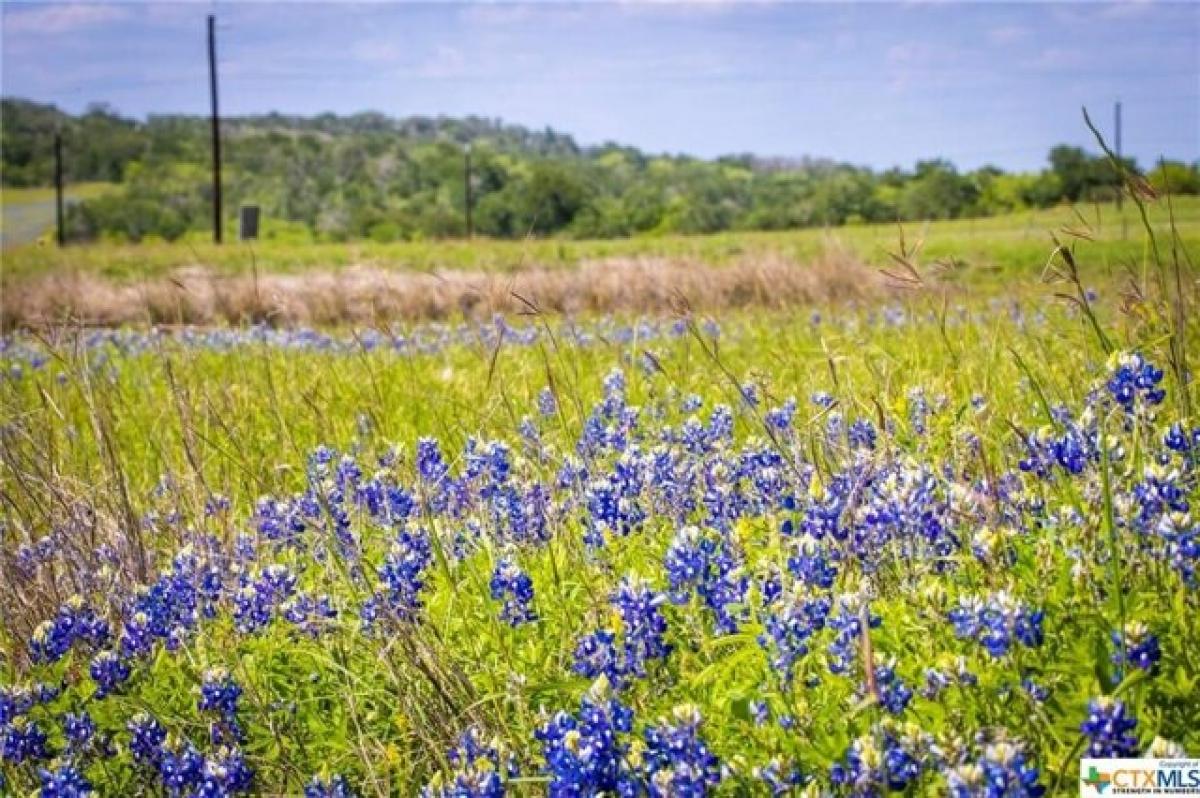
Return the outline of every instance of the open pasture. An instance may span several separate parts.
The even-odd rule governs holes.
[[[88,784],[106,794],[523,795],[880,794],[1075,795],[1080,757],[1200,751],[1197,597],[1200,533],[1193,512],[1200,441],[1184,358],[1198,340],[1183,237],[1157,241],[1163,264],[1179,256],[1181,281],[1132,259],[1133,287],[1093,265],[1107,244],[1082,242],[1075,256],[1094,270],[1075,281],[1002,292],[938,281],[848,302],[817,301],[789,310],[567,318],[549,313],[363,328],[236,327],[52,331],[6,337],[0,386],[4,548],[0,583],[4,786],[16,794]],[[1129,246],[1149,252],[1148,240],[1131,231]]]

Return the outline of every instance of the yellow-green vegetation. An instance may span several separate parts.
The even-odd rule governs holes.
[[[54,200],[55,192],[54,187],[17,187],[5,186],[0,189],[0,205],[6,207],[11,206],[45,202]],[[104,182],[72,183],[64,187],[64,196],[73,199],[84,199],[93,198],[114,190],[118,184]]]
[[[1193,509],[1200,494],[1200,433],[1195,414],[1196,283],[1187,248],[1196,231],[1193,204],[1175,230],[1114,229],[1109,217],[1048,216],[1066,246],[1050,259],[1045,233],[1014,220],[910,230],[889,269],[911,289],[882,302],[652,318],[528,316],[375,328],[58,329],[4,338],[0,354],[0,731],[3,790],[23,795],[52,786],[120,795],[149,793],[480,796],[848,794],[1073,795],[1081,757],[1180,756],[1200,749],[1194,710],[1200,700],[1200,530]],[[933,261],[903,257],[921,237],[929,247],[1030,247],[997,267],[1004,280],[937,281]],[[759,236],[614,242],[613,246],[705,246],[716,263],[751,254]],[[837,233],[883,252],[887,228],[845,228]],[[474,241],[456,251],[514,254],[519,246]],[[573,247],[567,267],[595,245],[537,242],[530,247]],[[800,247],[819,232],[760,237]],[[1132,266],[1123,294],[1102,272]],[[1047,262],[1054,285],[1036,281]]]
[[[1146,254],[1136,209],[1129,203],[1119,212],[1112,204],[1095,204],[1009,214],[989,218],[921,223],[859,225],[780,232],[736,232],[689,236],[654,236],[601,240],[528,239],[517,241],[483,239],[380,243],[371,242],[331,243],[258,241],[249,244],[232,241],[218,247],[203,233],[191,233],[184,241],[71,246],[64,250],[30,247],[11,251],[5,258],[6,280],[64,272],[80,272],[126,281],[162,275],[183,268],[204,267],[226,274],[303,272],[361,266],[418,271],[454,269],[488,272],[511,272],[530,267],[572,268],[589,259],[655,257],[695,260],[698,264],[717,265],[770,253],[805,263],[831,247],[844,248],[872,265],[887,265],[902,236],[910,246],[922,241],[924,258],[952,260],[982,278],[1029,274],[1045,262],[1051,232],[1067,228],[1097,240],[1090,257],[1112,271],[1127,263],[1141,263]],[[1200,249],[1200,199],[1192,197],[1173,198],[1175,221],[1184,246]],[[1161,233],[1170,223],[1166,201],[1151,206],[1151,223]]]

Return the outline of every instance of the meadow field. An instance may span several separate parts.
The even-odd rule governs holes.
[[[215,245],[200,232],[183,242],[20,247],[6,252],[0,282],[0,321],[7,328],[68,322],[91,324],[198,324],[260,322],[276,325],[356,323],[381,327],[392,321],[486,319],[495,313],[521,313],[532,296],[542,309],[573,313],[671,313],[683,299],[692,309],[714,311],[750,306],[782,309],[815,302],[878,301],[888,290],[880,269],[895,266],[894,254],[917,251],[944,288],[1005,296],[1040,282],[1056,235],[1060,242],[1089,241],[1089,276],[1117,286],[1130,276],[1145,281],[1144,266],[1152,260],[1137,207],[1099,203],[1009,214],[989,218],[774,232],[742,232],[695,236],[653,236],[605,240],[536,239],[333,244],[269,240]],[[1182,197],[1149,206],[1147,222],[1155,233],[1193,251],[1200,246],[1200,198]]]
[[[1200,204],[1157,200],[1142,221],[1137,202],[938,224],[594,242],[476,242],[375,245],[114,245],[6,252],[0,376],[0,750],[3,794],[404,796],[1047,795],[1078,795],[1081,758],[1200,753],[1200,524],[1191,512],[1200,468],[1194,385]],[[395,304],[288,304],[287,286],[337,294],[340,276],[370,270]],[[447,283],[467,286],[433,301],[419,292]],[[177,293],[150,302],[164,282]]]

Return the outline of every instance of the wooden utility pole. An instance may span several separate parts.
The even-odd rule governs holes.
[[[213,239],[216,244],[222,243],[222,204],[221,159],[218,101],[218,89],[216,61],[215,26],[215,15],[208,15],[207,20],[208,42],[208,54],[210,77],[211,117],[211,127],[213,170]]]
[[[64,247],[66,242],[64,213],[62,139],[61,132],[56,132],[54,138],[55,174],[56,230],[57,243],[59,247]]]
[[[471,153],[471,146],[468,142],[464,147],[465,163],[465,176],[464,180],[465,198],[465,211],[466,235],[469,240],[473,237],[473,228],[472,207],[473,203],[472,186]]]

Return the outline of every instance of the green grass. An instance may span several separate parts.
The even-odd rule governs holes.
[[[471,725],[515,755],[522,769],[509,794],[542,795],[549,777],[536,732],[555,711],[575,712],[594,682],[571,671],[577,639],[602,627],[629,634],[610,598],[625,574],[636,574],[667,591],[664,559],[685,520],[734,558],[749,583],[737,632],[723,633],[699,595],[660,606],[672,651],[619,692],[636,717],[629,745],[683,704],[699,708],[706,745],[728,767],[719,794],[763,794],[755,768],[776,757],[827,791],[831,766],[898,736],[923,766],[912,794],[944,794],[959,762],[1000,761],[999,740],[1021,748],[1050,794],[1074,794],[1090,699],[1119,697],[1137,717],[1137,752],[1160,736],[1200,752],[1194,709],[1200,701],[1200,599],[1180,568],[1195,559],[1161,531],[1166,523],[1186,537],[1195,521],[1155,510],[1148,521],[1137,516],[1151,479],[1170,486],[1194,504],[1200,496],[1196,458],[1164,449],[1164,436],[1174,423],[1196,426],[1172,357],[1200,343],[1200,325],[1190,314],[1176,327],[1159,293],[1131,305],[1105,284],[1095,305],[1096,325],[1036,282],[1014,287],[980,279],[956,294],[913,292],[887,307],[722,314],[715,339],[698,318],[684,334],[669,335],[670,320],[579,320],[583,345],[560,318],[510,319],[542,330],[530,344],[493,338],[494,328],[429,326],[395,330],[381,341],[334,329],[343,348],[326,352],[220,330],[221,347],[163,337],[12,339],[0,355],[0,482],[4,578],[0,590],[0,680],[65,684],[64,694],[28,713],[62,747],[62,713],[86,708],[120,746],[112,757],[88,753],[78,763],[104,794],[134,794],[156,780],[129,755],[127,723],[141,710],[153,713],[172,736],[214,757],[213,714],[196,706],[206,669],[223,667],[242,688],[238,716],[257,794],[297,794],[314,774],[344,773],[363,795],[414,795],[435,774],[451,775],[448,747]],[[199,620],[172,652],[159,644],[113,695],[97,697],[84,642],[52,664],[30,665],[26,645],[32,629],[74,591],[118,625],[133,583],[153,579],[184,543],[227,584],[213,618]],[[369,478],[410,491],[430,543],[418,616],[366,636],[357,617],[400,537],[339,489],[334,473],[344,454]],[[849,672],[831,670],[834,629],[816,631],[786,680],[759,641],[782,606],[763,602],[765,580],[816,552],[837,568],[830,588],[782,575],[788,597],[839,601],[867,590],[881,625],[849,643]],[[472,467],[470,441],[504,441],[511,452],[508,488],[545,485],[554,501],[544,541],[512,539],[510,505],[479,499],[489,479],[463,476],[470,501],[461,515],[439,509],[437,489],[417,473],[417,442],[435,436],[456,476]],[[647,513],[628,535],[605,532],[603,547],[587,546],[590,486],[662,450],[695,471],[691,509],[674,511],[664,476],[647,476],[625,499]],[[341,614],[320,637],[309,637],[278,616],[256,631],[238,630],[233,608],[269,564],[289,567],[302,591],[330,595]],[[956,637],[946,615],[961,600],[1002,594],[1044,614],[1044,640],[993,657],[977,642]],[[926,245],[1007,252],[997,274],[1026,274],[1025,255],[1045,264],[1047,239],[1010,221],[930,225]],[[1106,397],[1112,345],[1162,366],[1165,400],[1132,416]],[[757,246],[802,246],[820,233],[601,243],[537,242],[529,247],[569,248],[564,265],[599,247],[692,246],[728,259]],[[890,715],[863,674],[894,656],[897,675],[916,692],[930,668],[976,675]],[[532,579],[538,622],[514,628],[502,622],[488,582],[500,557],[511,556]],[[1104,446],[1076,472],[1052,464],[1044,477],[1019,469],[1029,437]],[[1163,649],[1153,672],[1115,664],[1111,633],[1130,621],[1146,623]],[[259,530],[264,510],[307,489],[312,503],[289,546]],[[829,505],[844,485],[856,486],[836,516],[838,534],[803,543],[782,529]],[[1080,263],[1145,262],[1133,227],[1128,238],[1079,245]],[[720,427],[720,405],[728,406],[733,432],[695,453],[677,440],[698,421]],[[615,440],[624,429],[632,445],[583,457],[577,445],[592,417]],[[55,530],[56,554],[19,579],[16,554]],[[870,421],[878,434],[876,449],[851,451],[845,431],[852,421]],[[605,384],[615,368],[626,375],[620,413],[603,415]],[[20,795],[36,789],[34,766],[3,764],[7,783]],[[727,520],[708,515],[720,500],[772,498]],[[790,433],[765,424],[766,412],[796,398]],[[886,229],[838,230],[861,245],[884,247]],[[488,242],[458,247],[492,257],[520,246]],[[544,386],[557,396],[557,412],[542,418],[536,404]],[[326,470],[310,465],[322,444],[338,452]],[[767,702],[774,720],[756,726],[749,706]],[[217,493],[229,498],[229,509],[209,515],[204,506]],[[255,542],[253,556],[232,556],[239,535]],[[588,475],[557,481],[567,463],[587,466]],[[1039,702],[1021,685],[1027,677],[1050,692]],[[518,429],[527,416],[539,435],[533,446]],[[1194,307],[1194,285],[1185,271],[1183,301]],[[425,342],[400,353],[387,345],[399,339]],[[755,385],[758,406],[741,401],[744,384]]]
[[[507,273],[534,265],[551,268],[569,268],[589,259],[639,257],[688,258],[714,265],[771,252],[806,262],[830,246],[845,247],[873,264],[884,265],[899,243],[900,225],[864,225],[770,233],[735,232],[698,236],[666,236],[612,240],[436,241],[381,244],[372,242],[297,244],[266,241],[215,246],[206,234],[196,233],[177,243],[105,244],[73,246],[63,251],[44,247],[17,248],[5,256],[5,276],[16,279],[63,270],[88,272],[123,281],[165,274],[179,268],[203,266],[221,273],[246,273],[256,267],[262,272],[296,273],[314,269],[339,269],[357,265],[425,271],[449,268]],[[1120,214],[1111,206],[1088,206],[1016,213],[992,218],[904,224],[903,233],[909,244],[922,241],[926,259],[957,259],[983,278],[1025,275],[1044,264],[1050,246],[1048,231],[1066,226],[1093,235],[1103,246],[1096,247],[1096,258],[1112,265],[1143,260],[1145,253],[1136,210],[1128,203]],[[1200,198],[1185,197],[1174,200],[1178,231],[1188,248],[1200,252]],[[1152,206],[1152,223],[1161,231],[1168,225],[1164,202]]]
[[[4,206],[19,205],[52,201],[56,195],[53,187],[7,187],[0,188],[0,205]],[[117,184],[105,182],[84,182],[64,185],[64,196],[79,199],[90,199],[117,189]]]

